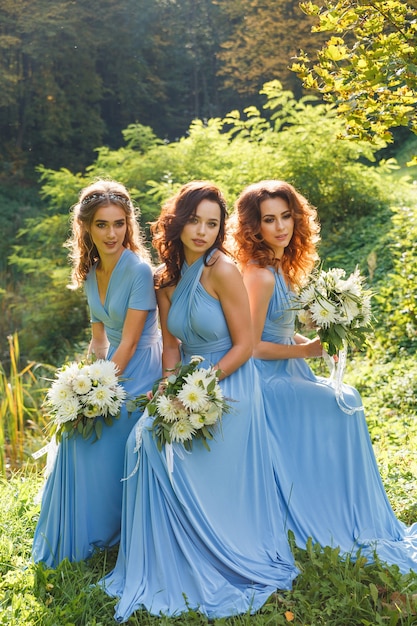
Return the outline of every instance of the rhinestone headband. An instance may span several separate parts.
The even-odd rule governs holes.
[[[118,201],[128,205],[130,203],[129,199],[125,196],[121,194],[110,192],[112,193],[94,193],[85,197],[81,202],[81,205],[86,205],[94,201],[103,200]]]

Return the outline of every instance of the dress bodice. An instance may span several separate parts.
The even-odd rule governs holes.
[[[117,346],[120,342],[124,323],[128,309],[143,310],[149,311],[138,347],[143,348],[153,344],[159,333],[157,321],[156,298],[154,293],[151,267],[141,258],[130,250],[125,249],[119,259],[111,275],[104,303],[100,299],[96,274],[96,265],[91,269],[85,281],[85,290],[89,305],[92,322],[103,322],[108,339],[112,346]]]
[[[294,333],[294,329],[296,313],[295,307],[296,295],[287,285],[281,272],[277,271],[270,267],[267,268],[273,273],[275,280],[275,286],[273,294],[270,300],[267,312],[266,319],[262,336],[262,340],[277,343],[290,343]]]
[[[181,340],[183,353],[189,356],[197,354],[205,356],[208,361],[210,355],[229,350],[232,344],[229,332],[220,302],[206,291],[200,281],[204,265],[203,256],[190,266],[184,263],[181,278],[174,292],[168,317],[168,329],[175,336]]]

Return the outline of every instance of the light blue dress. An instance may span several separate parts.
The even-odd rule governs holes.
[[[41,561],[54,568],[65,558],[76,562],[90,556],[96,547],[100,548],[112,546],[120,540],[120,532],[124,454],[127,438],[139,416],[137,412],[129,416],[123,405],[120,418],[109,427],[104,424],[101,439],[95,442],[94,437],[84,440],[80,435],[68,439],[65,434],[59,446],[53,469],[46,482],[42,499],[41,510],[34,537],[32,555],[35,562]],[[153,285],[153,279],[151,267],[130,250],[125,249],[111,275],[104,306],[100,300],[94,267],[89,274],[85,285],[92,321],[103,321],[110,345],[108,353],[109,360],[120,342],[124,320],[128,309],[145,310],[149,311],[140,341],[134,354],[123,374],[123,385],[128,393],[128,397],[134,397],[148,390],[156,378],[161,377],[161,347],[160,334],[157,323],[156,300]]]
[[[290,589],[297,572],[289,547],[273,478],[272,462],[269,455],[262,399],[253,361],[250,360],[220,383],[225,396],[234,399],[232,412],[223,416],[221,430],[210,444],[210,452],[197,440],[188,454],[180,444],[174,444],[174,468],[171,476],[164,451],[160,453],[149,429],[144,426],[138,471],[125,482],[121,544],[115,569],[101,582],[109,595],[119,597],[115,617],[118,622],[126,621],[135,610],[144,609],[155,615],[175,616],[190,609],[196,610],[212,619],[259,609],[276,589]],[[169,331],[182,340],[183,359],[188,362],[193,354],[205,357],[204,366],[214,365],[232,347],[229,331],[219,302],[205,291],[200,282],[203,263],[201,259],[183,270],[183,275],[174,292],[168,320]],[[130,474],[136,463],[134,434],[127,443],[126,475]]]
[[[255,360],[262,384],[277,487],[286,515],[287,527],[294,532],[297,545],[303,549],[309,537],[323,546],[339,546],[342,553],[355,555],[358,549],[371,560],[375,550],[381,560],[398,565],[402,571],[417,570],[417,523],[408,528],[396,518],[387,498],[379,473],[363,410],[348,415],[338,405],[334,389],[328,379],[316,377],[304,360],[294,358],[277,360]],[[294,344],[294,295],[288,288],[281,274],[270,268],[275,277],[275,289],[269,304],[262,340],[282,344]],[[361,407],[361,399],[357,391],[348,385],[343,385],[343,399],[349,407]]]

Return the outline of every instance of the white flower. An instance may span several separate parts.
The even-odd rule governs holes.
[[[354,296],[358,297],[361,296],[362,290],[362,283],[359,271],[357,268],[348,278],[345,282],[344,290],[350,292]]]
[[[314,326],[312,316],[309,310],[301,309],[298,313],[297,315],[300,323],[307,328]]]
[[[89,367],[89,374],[92,380],[97,380],[102,384],[106,386],[113,386],[117,383],[118,379],[117,372],[117,367],[113,361],[101,359],[93,363]]]
[[[75,362],[65,366],[57,372],[58,378],[61,383],[71,384],[74,379],[80,374],[80,364]]]
[[[191,423],[188,419],[181,419],[178,421],[173,423],[170,433],[171,433],[171,438],[173,442],[179,442],[181,443],[187,440],[192,440],[195,430]]]
[[[299,301],[302,306],[305,306],[309,304],[315,300],[315,290],[314,285],[309,285],[304,288],[301,291],[299,295]]]
[[[207,400],[207,394],[204,388],[203,388],[198,385],[185,383],[181,389],[178,394],[178,398],[184,405],[188,409],[192,411],[198,411],[206,404]]]
[[[55,416],[55,422],[58,424],[62,424],[66,422],[75,420],[77,417],[81,408],[81,404],[75,396],[70,396],[62,402],[61,402]]]
[[[349,298],[346,298],[343,304],[343,311],[345,315],[347,323],[351,323],[359,314],[360,310],[358,304],[354,301]]]
[[[221,403],[223,401],[224,397],[223,391],[218,383],[217,382],[210,396],[213,401],[217,403]]]
[[[112,386],[112,393],[113,393],[116,400],[119,405],[120,406],[126,398],[127,394],[126,390],[120,384],[116,384],[118,385]]]
[[[222,414],[221,408],[217,405],[213,403],[210,403],[203,408],[202,413],[204,414],[205,422],[206,426],[211,426],[215,424]]]
[[[79,395],[85,394],[89,392],[92,386],[91,380],[89,376],[85,375],[81,375],[73,379],[72,383],[72,387],[75,392]]]
[[[201,428],[206,425],[206,421],[205,416],[203,413],[190,413],[189,417],[190,425],[197,430]]]
[[[201,385],[205,388],[207,383],[207,379],[209,374],[209,370],[202,368],[200,368],[186,375],[184,379],[188,384],[193,385]]]
[[[366,326],[370,324],[371,320],[371,296],[367,295],[366,294],[363,298],[361,309],[361,313],[363,317],[363,324]]]
[[[204,357],[203,357],[199,355],[192,355],[190,359],[190,363],[194,364],[194,363],[198,364],[204,361]]]
[[[319,327],[329,327],[329,325],[337,320],[337,308],[327,300],[321,299],[322,300],[313,303],[310,308],[311,314],[314,322],[316,322]]]
[[[89,404],[98,405],[103,410],[111,403],[113,398],[111,390],[103,385],[99,384],[97,387],[93,387],[87,395],[87,401]]]
[[[83,415],[88,418],[92,418],[97,417],[103,413],[103,410],[99,407],[101,406],[95,405],[90,404],[83,408]]]
[[[52,385],[47,394],[47,398],[50,404],[59,406],[62,402],[66,401],[73,396],[73,392],[71,386],[65,382],[57,381],[52,384]]]
[[[187,414],[183,405],[175,398],[168,397],[162,395],[157,398],[156,403],[157,410],[167,423],[171,423],[184,418]]]

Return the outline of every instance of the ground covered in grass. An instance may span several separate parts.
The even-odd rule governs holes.
[[[39,509],[33,498],[42,484],[42,475],[37,467],[29,466],[0,482],[0,575],[0,624],[11,626],[104,626],[115,624],[113,617],[114,601],[93,585],[114,566],[116,550],[96,554],[89,562],[76,564],[63,562],[57,570],[49,570],[30,562],[31,543]],[[291,623],[298,626],[401,625],[417,624],[417,574],[401,575],[396,566],[388,566],[377,561],[370,565],[357,553],[347,560],[342,560],[337,549],[322,548],[308,544],[305,550],[293,549],[300,573],[291,592],[276,592],[259,613],[214,621],[215,625],[235,626],[249,624],[256,626],[278,625]],[[417,443],[415,395],[403,391],[417,388],[417,367],[409,364],[405,369],[394,363],[376,366],[360,361],[351,363],[347,378],[359,388],[363,396],[371,435],[387,492],[397,516],[408,524],[417,520],[417,472],[415,454]],[[203,625],[208,623],[207,619],[191,611],[187,614],[175,619],[153,617],[145,612],[138,612],[127,622],[132,625],[176,624]]]

